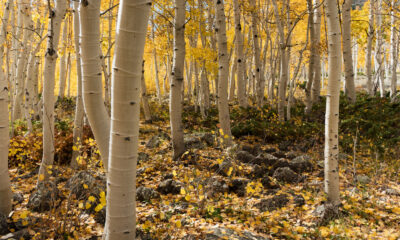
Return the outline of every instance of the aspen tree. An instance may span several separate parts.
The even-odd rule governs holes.
[[[176,159],[180,157],[185,151],[185,145],[183,136],[182,115],[182,91],[181,91],[184,78],[183,79],[183,75],[185,56],[185,40],[184,36],[185,26],[185,0],[174,0],[175,12],[174,26],[174,30],[173,63],[172,80],[170,84],[170,118],[172,138],[173,152],[173,158]]]
[[[316,34],[314,20],[314,12],[313,7],[312,0],[307,0],[307,3],[309,15],[309,22],[308,26],[310,35],[311,43],[311,56],[309,57],[308,74],[308,79],[305,90],[306,99],[305,104],[306,105],[305,109],[305,113],[308,114],[311,112],[312,106],[312,91],[311,93],[313,83],[315,78],[315,62],[314,53],[315,55],[317,50],[316,47],[316,40],[315,42]]]
[[[316,42],[316,52],[315,50],[313,54],[314,62],[314,76],[312,88],[312,102],[314,103],[318,103],[319,101],[320,94],[321,88],[321,56],[320,52],[321,36],[321,10],[322,6],[320,6],[320,0],[314,0],[314,6],[315,10],[314,15],[314,25],[315,37],[314,41]]]
[[[239,0],[233,0],[234,13],[235,31],[235,47],[237,59],[237,94],[239,102],[240,107],[247,107],[247,103],[245,87],[245,80],[246,82],[245,75],[245,62],[243,50],[244,46],[243,34],[242,33],[241,14],[240,7],[238,1]]]
[[[104,104],[103,96],[102,75],[102,68],[101,66],[102,62],[100,48],[100,0],[88,0],[81,2],[79,10],[80,14],[80,35],[82,70],[82,82],[83,86],[82,91],[83,101],[85,112],[99,148],[100,153],[105,171],[108,169],[108,162],[110,119]]]
[[[325,171],[324,169],[325,176],[324,183],[326,192],[328,196],[328,202],[336,206],[340,204],[339,193],[339,169],[338,165],[339,147],[338,135],[339,113],[339,99],[341,70],[341,52],[340,25],[337,4],[335,1],[326,1],[325,3],[328,35],[328,50],[329,60],[328,59],[329,68],[328,87],[326,109],[325,126],[325,150],[324,159]]]
[[[76,105],[74,122],[73,137],[73,151],[71,161],[71,168],[77,168],[78,166],[77,158],[79,155],[79,146],[81,143],[83,128],[83,122],[84,112],[82,96],[82,72],[80,52],[80,43],[79,39],[80,31],[79,5],[79,2],[74,2],[73,22],[74,38],[74,43],[76,58],[77,87]]]
[[[0,110],[3,114],[0,114],[0,178],[0,214],[8,215],[12,209],[12,201],[11,203],[12,196],[10,180],[8,170],[8,157],[9,135],[9,122],[8,99],[8,85],[4,71],[1,67],[0,70]],[[3,64],[4,60],[4,44],[6,40],[8,20],[9,20],[10,11],[13,7],[13,0],[8,0],[5,5],[3,15],[1,28],[0,33],[0,63]]]
[[[376,67],[377,67],[376,72],[376,76],[378,80],[380,92],[380,97],[384,97],[385,92],[384,77],[385,73],[384,68],[384,43],[382,26],[383,22],[382,15],[382,0],[378,0],[377,3],[376,10],[375,14],[376,14],[376,49],[375,60],[377,64]]]
[[[159,74],[157,56],[157,50],[155,44],[155,27],[154,13],[152,19],[151,33],[152,41],[154,46],[153,47],[153,58],[154,68],[155,80],[157,97],[160,102],[161,100],[161,94],[160,85]]]
[[[144,72],[145,74],[145,69],[144,67],[145,61],[143,61],[142,66],[141,85],[141,99],[143,106],[143,111],[146,123],[147,122],[151,122],[152,118],[151,115],[150,108],[148,100],[147,90]]]
[[[55,8],[51,10],[48,28],[47,49],[45,56],[44,69],[43,97],[42,95],[43,103],[43,156],[41,165],[39,171],[39,182],[42,175],[47,176],[47,167],[53,164],[54,158],[54,105],[55,101],[54,97],[55,79],[55,73],[57,57],[57,53],[60,35],[61,22],[65,15],[67,7],[67,2],[64,0],[57,0],[55,3]]]
[[[369,95],[373,95],[373,81],[372,60],[372,47],[374,36],[374,25],[375,5],[375,1],[370,1],[369,22],[369,26],[367,38],[367,42],[366,63],[367,86],[367,91]]]
[[[61,43],[62,43],[61,51],[62,55],[60,60],[59,63],[59,90],[58,97],[62,99],[65,95],[65,88],[67,76],[67,47],[68,27],[68,18],[65,18],[63,26],[62,39]]]
[[[391,45],[390,53],[391,59],[390,58],[391,74],[391,86],[390,95],[391,97],[395,96],[395,95],[397,91],[397,75],[398,55],[398,42],[396,30],[396,23],[395,8],[397,4],[398,6],[398,1],[396,0],[392,0],[391,3],[391,33],[390,37]]]
[[[343,58],[345,71],[346,91],[346,95],[350,102],[355,103],[356,99],[355,85],[354,80],[354,76],[353,61],[352,52],[351,29],[351,18],[352,0],[344,0],[342,7],[342,18],[343,16],[342,30]]]
[[[217,38],[218,52],[218,92],[218,112],[219,118],[220,128],[225,146],[230,146],[232,143],[232,138],[230,124],[230,120],[228,100],[228,79],[229,63],[227,51],[226,23],[225,17],[224,1],[222,0],[214,0],[215,7],[216,11],[216,25],[215,30]]]
[[[111,125],[110,162],[109,173],[107,183],[107,194],[106,221],[103,239],[108,240],[131,240],[136,238],[136,169],[138,153],[139,120],[140,106],[140,87],[142,62],[151,0],[120,0],[119,12],[116,33],[117,31],[116,40],[112,79],[112,121]]]

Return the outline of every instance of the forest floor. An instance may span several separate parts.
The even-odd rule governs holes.
[[[184,123],[188,151],[177,161],[172,160],[167,106],[152,102],[154,120],[150,123],[141,122],[140,133],[137,184],[137,234],[140,239],[362,239],[400,239],[400,198],[399,155],[400,108],[398,103],[390,103],[387,99],[359,97],[357,104],[349,105],[342,98],[340,134],[340,186],[342,202],[339,215],[321,217],[326,199],[323,189],[323,123],[324,115],[323,102],[315,108],[309,117],[302,114],[304,106],[298,104],[293,110],[293,118],[285,123],[279,123],[274,110],[270,107],[241,109],[233,105],[231,115],[235,146],[224,150],[220,145],[221,137],[218,132],[216,109],[211,108],[207,117],[203,118],[191,107],[185,106]],[[58,105],[56,125],[56,164],[49,170],[51,183],[46,186],[46,192],[36,187],[38,168],[41,156],[41,142],[40,123],[36,124],[36,132],[24,137],[25,126],[23,122],[17,123],[15,129],[16,136],[11,140],[9,165],[13,191],[13,211],[5,224],[0,218],[0,239],[101,239],[105,217],[105,176],[93,138],[87,126],[81,146],[72,146],[73,101],[65,101]],[[67,167],[73,147],[80,150],[80,171],[74,171]]]

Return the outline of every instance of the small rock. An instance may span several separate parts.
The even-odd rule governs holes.
[[[0,235],[3,235],[9,232],[8,227],[7,218],[4,214],[0,213]]]
[[[288,183],[295,183],[299,181],[300,177],[292,170],[288,167],[282,167],[284,168],[280,168],[276,169],[273,175],[273,177],[280,181]]]
[[[272,198],[266,199],[261,200],[260,202],[255,205],[258,208],[263,212],[268,211],[272,211],[285,206],[289,201],[288,195],[284,194],[280,194],[280,195],[273,196]]]
[[[148,160],[149,159],[149,155],[148,154],[143,152],[139,152],[138,155],[138,162],[144,162]]]
[[[276,152],[276,149],[272,147],[270,147],[264,150],[265,153],[271,153],[269,154]]]
[[[144,167],[137,169],[137,171],[136,175],[139,176],[141,175],[146,171],[147,167]]]
[[[231,160],[228,158],[229,159],[224,159],[222,163],[219,166],[219,167],[218,171],[221,175],[226,176],[234,175],[233,169],[234,171],[234,166]]]
[[[247,163],[253,163],[255,159],[255,157],[251,154],[249,152],[243,151],[239,151],[236,153],[236,157],[240,162]]]
[[[256,179],[261,178],[267,173],[266,169],[262,168],[260,165],[256,164],[252,165],[252,168],[250,174],[251,178]]]
[[[326,203],[322,205],[320,205],[314,210],[313,214],[318,217],[320,218],[320,223],[321,225],[325,225],[327,223],[331,220],[337,217],[339,213],[339,209],[338,206],[334,206],[333,204]]]
[[[186,137],[185,138],[184,140],[186,148],[188,149],[192,148],[197,149],[203,149],[204,147],[204,145],[199,137],[191,135]]]
[[[289,162],[289,165],[291,169],[298,173],[300,173],[312,171],[312,163],[310,162],[311,158],[307,155],[303,155],[293,159],[293,160]]]
[[[204,142],[209,146],[213,146],[215,141],[215,138],[213,134],[209,133],[200,133],[202,134],[198,134],[200,135],[200,139]]]
[[[160,195],[156,191],[151,188],[148,188],[146,187],[141,186],[137,188],[136,197],[137,200],[140,201],[144,201],[148,202],[152,199],[160,198]]]
[[[13,194],[13,201],[17,203],[22,203],[24,201],[24,197],[22,193],[17,192]]]
[[[61,200],[61,196],[55,184],[51,182],[48,182],[44,183],[40,183],[38,187],[36,189],[31,195],[28,202],[27,207],[33,211],[42,212],[50,210],[52,208],[56,208],[59,203],[60,198]]]
[[[242,178],[236,178],[231,181],[229,185],[229,191],[232,192],[236,193],[239,197],[245,196],[246,192],[246,187],[249,181],[248,179]]]
[[[294,203],[295,203],[297,207],[301,207],[301,206],[305,205],[305,200],[303,196],[301,195],[294,195],[294,199],[293,197]]]
[[[85,199],[89,196],[97,184],[96,185],[96,180],[90,172],[86,171],[80,171],[71,177],[71,179],[67,182],[66,187],[70,189],[71,190],[71,194],[75,194],[76,199],[80,200]]]
[[[288,167],[290,167],[289,161],[283,158],[279,159],[278,159],[275,164],[274,164],[272,169],[275,170],[279,168]]]
[[[165,180],[169,179],[173,179],[174,175],[171,173],[167,173],[169,174],[165,174],[162,179]]]
[[[256,163],[262,165],[272,166],[273,165],[278,161],[278,157],[277,159],[274,155],[267,153],[262,153],[258,155],[254,161]]]
[[[223,193],[228,192],[229,188],[227,183],[223,180],[216,177],[212,177],[207,181],[205,189],[206,189],[206,195],[210,197],[212,197],[220,193]]]
[[[171,179],[167,179],[159,184],[156,190],[162,194],[179,194],[181,188],[180,183]]]
[[[371,180],[368,176],[364,175],[357,175],[355,179],[356,181],[357,182],[362,184],[366,184],[370,183]]]
[[[391,188],[387,188],[384,192],[385,194],[395,196],[400,196],[400,192],[398,190]]]
[[[291,142],[287,141],[283,141],[285,142],[281,142],[278,146],[279,150],[283,151],[287,151],[289,150],[289,146],[291,146]]]
[[[255,146],[251,145],[243,145],[242,147],[242,151],[248,152],[252,154],[253,155],[258,155],[261,150],[261,146],[258,144],[254,145]]]
[[[154,136],[146,143],[146,147],[149,148],[154,148],[159,147],[159,146],[161,143],[161,141],[158,136]]]
[[[297,156],[295,152],[291,151],[285,154],[285,158],[292,160],[293,159],[297,157],[295,156]]]
[[[275,152],[271,154],[278,158],[285,158],[286,157],[286,153],[284,152],[278,151],[280,152]]]
[[[261,182],[264,188],[269,189],[276,189],[280,187],[272,182],[268,176],[266,176],[262,178]]]

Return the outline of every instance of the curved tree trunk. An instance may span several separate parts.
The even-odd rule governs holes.
[[[8,157],[9,135],[9,122],[8,99],[8,84],[5,73],[1,67],[0,70],[0,110],[3,114],[0,114],[0,213],[8,216],[12,209],[12,194],[10,180],[8,170]],[[13,7],[13,0],[8,0],[5,6],[2,21],[2,26],[0,32],[0,61],[3,65],[4,51],[4,44],[6,40],[7,28],[9,17],[10,9],[14,8]]]
[[[351,28],[351,16],[352,0],[344,0],[342,7],[343,24],[342,28],[343,30],[342,34],[343,48],[343,57],[345,72],[346,89],[346,93],[347,97],[351,103],[355,103],[356,99],[355,87],[354,78],[353,59],[352,54]]]
[[[175,11],[174,30],[174,48],[173,67],[172,78],[170,92],[170,118],[172,138],[173,152],[173,158],[176,159],[180,157],[185,151],[185,147],[183,135],[182,116],[182,91],[181,91],[184,78],[183,79],[183,75],[185,56],[185,40],[184,36],[185,14],[185,0],[174,0]]]
[[[74,33],[74,41],[76,57],[77,86],[76,106],[75,113],[73,135],[73,147],[74,145],[71,161],[71,167],[75,169],[78,168],[77,158],[79,155],[79,147],[82,143],[83,123],[84,111],[83,107],[82,92],[82,72],[80,50],[80,44],[79,40],[80,30],[79,7],[79,2],[74,2],[74,23],[73,27]]]
[[[108,172],[108,162],[110,119],[104,104],[103,96],[102,75],[102,66],[100,48],[100,0],[88,0],[81,2],[80,8],[80,16],[81,30],[80,34],[81,46],[82,76],[83,89],[82,91],[84,108],[96,141],[98,145],[105,171]]]
[[[53,164],[54,158],[54,103],[55,73],[57,58],[57,53],[60,35],[61,22],[65,15],[67,7],[67,2],[64,0],[57,0],[56,2],[55,9],[50,13],[50,17],[48,31],[47,51],[45,56],[44,69],[44,78],[42,99],[43,99],[43,154],[42,162],[39,171],[39,176],[43,175],[47,178],[48,174],[47,171],[47,167]],[[38,184],[40,182],[41,176],[39,178]]]
[[[215,29],[217,37],[218,53],[218,66],[219,64],[218,73],[218,109],[219,119],[221,134],[223,137],[223,141],[225,146],[230,146],[232,143],[232,138],[230,124],[230,120],[228,100],[228,81],[229,63],[227,51],[226,23],[225,17],[224,1],[222,0],[214,0],[215,7],[216,11],[216,27]]]
[[[107,183],[107,196],[106,221],[103,240],[128,240],[135,239],[136,235],[136,170],[138,151],[139,119],[140,105],[140,82],[142,62],[150,8],[151,4],[151,0],[120,0],[119,14],[118,19],[112,79],[112,114],[110,154],[110,162],[109,173]]]
[[[325,1],[326,9],[326,13],[328,32],[328,39],[329,69],[328,88],[326,108],[325,129],[325,181],[324,179],[325,191],[328,196],[328,202],[336,206],[340,204],[339,193],[339,176],[338,161],[339,149],[338,134],[339,112],[339,96],[341,72],[341,53],[340,30],[340,25],[337,5],[335,1]]]

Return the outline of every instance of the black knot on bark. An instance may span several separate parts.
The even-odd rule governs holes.
[[[88,0],[82,0],[81,2],[84,7],[87,7],[89,4]]]

